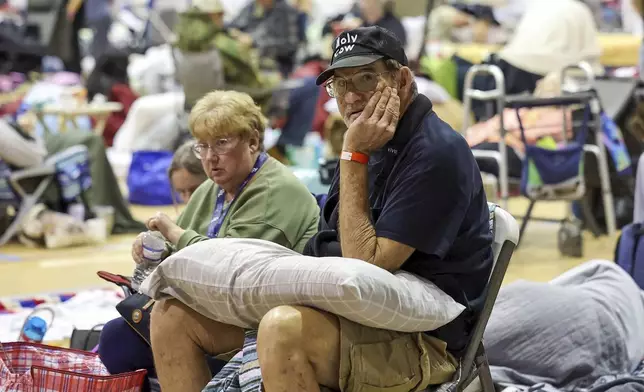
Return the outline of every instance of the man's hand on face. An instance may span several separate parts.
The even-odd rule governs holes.
[[[400,101],[396,88],[386,87],[382,90],[379,90],[372,96],[367,105],[362,112],[351,124],[347,130],[344,142],[343,149],[347,151],[369,154],[383,147],[387,142],[393,138],[398,122],[400,114]]]

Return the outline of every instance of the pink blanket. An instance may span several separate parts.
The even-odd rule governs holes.
[[[529,144],[533,144],[543,137],[550,136],[557,142],[563,141],[563,110],[559,108],[549,108],[520,109],[519,112],[524,129],[526,140]],[[465,136],[470,147],[487,142],[494,143],[500,141],[499,127],[499,114],[486,121],[478,123],[472,126],[466,131]],[[504,126],[507,131],[505,139],[507,145],[511,147],[520,153],[524,151],[524,146],[521,139],[521,135],[516,113],[515,109],[505,109],[503,113],[504,115]],[[572,134],[571,111],[566,108],[566,138],[569,139]]]

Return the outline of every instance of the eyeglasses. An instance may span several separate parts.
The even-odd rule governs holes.
[[[363,71],[352,75],[348,78],[338,77],[334,76],[325,86],[328,95],[332,98],[336,98],[345,94],[350,84],[357,92],[369,92],[374,90],[377,88],[380,76],[391,72],[389,71],[378,73],[367,71]]]
[[[195,144],[192,149],[196,157],[200,159],[206,158],[208,154],[208,151],[211,151],[213,155],[220,155],[225,154],[231,152],[238,144],[241,138],[235,137],[228,138],[221,138],[216,140],[213,144],[201,143]]]

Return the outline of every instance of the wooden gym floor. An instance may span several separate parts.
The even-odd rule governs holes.
[[[103,281],[96,276],[96,271],[103,270],[130,276],[134,267],[129,252],[134,235],[120,235],[111,237],[104,245],[51,250],[30,249],[16,243],[4,246],[0,251],[0,297],[11,296],[24,296],[47,293],[75,291],[99,287],[111,287],[109,283]],[[529,223],[520,247],[515,253],[506,276],[505,284],[520,279],[546,281],[583,262],[598,258],[612,260],[616,237],[601,237],[596,239],[586,232],[584,236],[584,256],[578,259],[561,256],[557,248],[557,237],[558,224],[546,223],[533,221]],[[534,216],[557,218],[565,217],[565,205],[561,203],[542,203],[535,208]],[[177,215],[173,207],[156,208],[133,206],[133,213],[139,219],[144,221],[159,209],[173,218]],[[509,211],[518,216],[523,215],[527,206],[526,199],[511,199]]]

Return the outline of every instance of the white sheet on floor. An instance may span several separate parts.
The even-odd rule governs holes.
[[[97,325],[105,323],[120,316],[115,307],[122,299],[117,291],[101,289],[80,292],[64,303],[45,305],[54,309],[55,315],[53,323],[45,335],[45,341],[58,341],[70,338],[74,328],[81,329],[90,329]],[[17,313],[0,315],[0,341],[9,342],[17,340],[22,326],[25,320],[34,309],[26,309]],[[50,316],[45,312],[43,318],[48,321]]]

